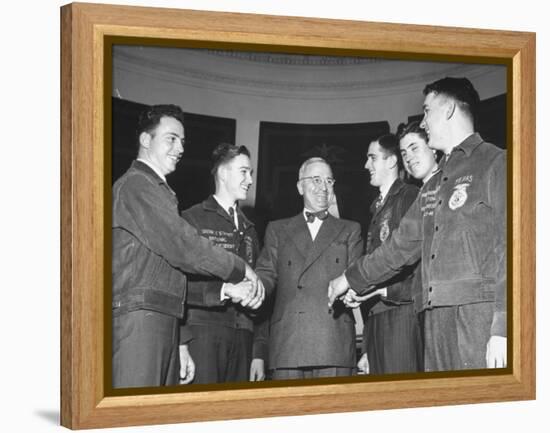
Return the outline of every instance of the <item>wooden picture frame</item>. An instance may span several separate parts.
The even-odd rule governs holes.
[[[61,10],[61,94],[62,102],[61,127],[61,424],[74,429],[369,410],[378,409],[535,399],[535,35],[531,33],[303,18],[88,4],[64,5]],[[509,156],[508,249],[509,363],[506,369],[473,373],[431,374],[420,377],[402,377],[398,380],[348,380],[292,386],[287,385],[189,392],[107,396],[104,377],[105,341],[105,263],[111,258],[105,247],[111,205],[105,199],[105,121],[106,117],[104,75],[106,49],[105,40],[113,37],[151,38],[160,41],[186,41],[197,46],[204,44],[253,48],[282,47],[291,52],[339,53],[405,59],[471,61],[508,65],[508,152]]]

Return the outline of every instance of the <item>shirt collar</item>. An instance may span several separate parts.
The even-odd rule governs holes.
[[[142,158],[137,158],[137,161],[139,161],[146,165],[150,168],[166,183],[166,179],[164,175],[158,171],[159,170],[155,167],[148,161]]]
[[[221,207],[229,214],[229,209],[232,208],[236,214],[237,209],[237,205],[236,202],[232,204],[232,205],[226,202],[225,202],[219,197],[214,194],[212,197],[218,204]]]
[[[228,215],[229,213],[228,211],[229,207],[225,207],[220,204],[214,196],[215,195],[210,195],[203,203],[203,209],[217,212],[222,215],[222,211]],[[239,221],[241,221],[245,230],[249,228],[250,226],[254,226],[254,223],[248,219],[246,215],[240,209],[236,203],[235,205],[235,213],[238,217]]]

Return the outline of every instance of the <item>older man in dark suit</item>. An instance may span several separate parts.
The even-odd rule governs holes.
[[[321,158],[310,158],[301,165],[297,185],[298,191],[304,200],[304,210],[294,217],[271,222],[266,229],[265,242],[256,270],[268,293],[275,298],[269,338],[269,365],[273,372],[272,379],[297,379],[351,375],[356,362],[354,318],[352,312],[341,303],[335,303],[334,308],[326,309],[326,288],[329,281],[341,273],[360,256],[362,248],[360,224],[333,217],[327,212],[333,193],[334,178],[329,164]]]

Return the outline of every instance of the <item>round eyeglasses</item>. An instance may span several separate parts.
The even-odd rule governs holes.
[[[301,180],[311,179],[314,185],[314,186],[319,187],[323,185],[323,183],[325,183],[330,187],[331,187],[335,184],[335,180],[334,178],[326,177],[328,178],[323,178],[320,176],[308,176],[310,177],[305,177],[298,179]]]

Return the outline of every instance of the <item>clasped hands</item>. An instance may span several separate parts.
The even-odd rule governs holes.
[[[351,308],[356,308],[360,303],[377,294],[384,294],[385,289],[379,289],[364,296],[358,296],[356,292],[351,289],[344,273],[330,282],[328,289],[329,309],[337,299],[341,299],[345,305]],[[507,337],[492,335],[487,344],[486,357],[487,368],[504,368],[507,364]]]
[[[246,267],[245,278],[240,282],[236,284],[224,283],[223,290],[224,296],[230,298],[233,303],[237,303],[244,307],[247,307],[251,309],[258,309],[262,304],[265,298],[265,289],[261,280],[257,276],[255,272],[247,265]]]
[[[381,288],[368,293],[367,295],[360,296],[351,288],[344,274],[331,281],[330,280],[328,291],[329,303],[329,307],[332,307],[333,303],[338,299],[342,300],[345,306],[351,308],[355,308],[359,307],[361,303],[377,295],[386,295],[388,289],[384,288]]]

